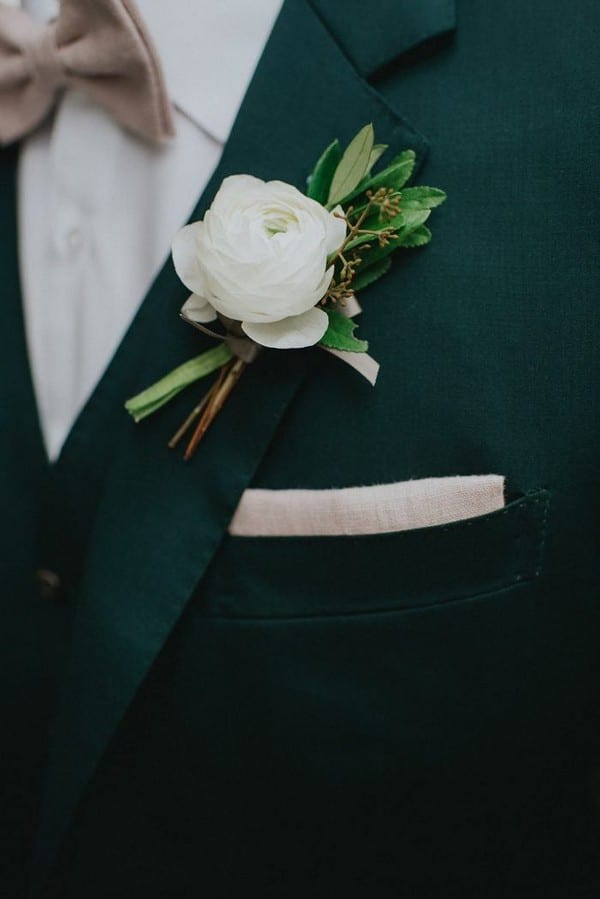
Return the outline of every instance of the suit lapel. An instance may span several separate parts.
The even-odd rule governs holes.
[[[34,894],[41,888],[79,800],[117,726],[205,572],[223,536],[242,491],[246,488],[297,390],[319,361],[319,352],[266,353],[248,369],[193,462],[187,465],[166,450],[166,440],[195,397],[188,395],[150,421],[134,427],[120,408],[122,401],[173,366],[205,348],[194,332],[178,322],[177,311],[186,294],[168,264],[157,280],[120,352],[133,360],[110,374],[109,380],[119,393],[106,389],[95,401],[116,406],[114,439],[118,441],[117,458],[110,471],[97,518],[76,614],[72,650],[49,766],[36,855]],[[335,136],[347,141],[365,122],[373,121],[378,139],[396,148],[413,147],[422,158],[426,141],[399,118],[356,72],[306,0],[287,0],[256,72],[219,167],[195,211],[200,218],[225,175],[243,172],[289,181],[302,188],[313,161]]]

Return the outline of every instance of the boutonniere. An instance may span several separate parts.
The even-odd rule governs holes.
[[[338,356],[374,384],[379,366],[368,354],[368,342],[356,337],[354,317],[361,311],[355,295],[388,272],[395,250],[424,246],[432,237],[426,222],[433,208],[445,201],[443,190],[420,186],[406,187],[416,162],[413,150],[405,150],[376,172],[375,168],[388,147],[376,143],[372,125],[364,126],[343,152],[337,139],[325,149],[308,180],[306,194],[282,181],[265,182],[248,174],[225,178],[203,220],[189,224],[177,233],[171,250],[178,277],[192,293],[180,312],[183,320],[216,340],[214,347],[183,364],[125,404],[136,423],[158,410],[186,387],[217,372],[212,384],[168,444],[173,448],[188,435],[185,458],[190,459],[247,366],[255,362],[263,351],[299,350],[315,346]]]

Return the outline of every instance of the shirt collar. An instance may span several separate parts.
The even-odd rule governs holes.
[[[49,21],[57,16],[59,4],[59,0],[9,0],[10,5],[23,7],[29,14],[42,21]]]
[[[168,3],[163,0],[137,0],[137,4],[156,46],[162,64],[169,93],[176,107],[216,140],[223,143],[227,140],[245,93],[282,5],[282,0],[204,0],[180,0]]]

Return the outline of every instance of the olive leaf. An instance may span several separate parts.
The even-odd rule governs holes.
[[[327,203],[330,209],[345,199],[358,185],[362,180],[367,172],[374,145],[374,130],[372,124],[368,124],[356,135],[347,148],[334,174]]]
[[[342,152],[339,140],[335,139],[326,149],[321,156],[316,164],[314,169],[308,180],[308,188],[307,193],[308,197],[324,205],[327,201],[333,177],[342,157]]]
[[[368,351],[368,342],[363,340],[356,339],[353,335],[357,325],[349,318],[337,309],[330,308],[325,310],[329,318],[329,327],[320,342],[320,344],[328,348],[337,350],[363,353]]]

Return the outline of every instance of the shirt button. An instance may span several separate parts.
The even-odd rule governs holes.
[[[59,598],[61,587],[62,585],[60,576],[55,572],[51,570],[42,568],[36,571],[36,580],[38,585],[38,589],[40,597],[45,600],[55,600]]]
[[[73,227],[67,232],[66,239],[66,244],[69,251],[75,253],[81,249],[83,242],[83,235],[81,229],[77,227]]]

